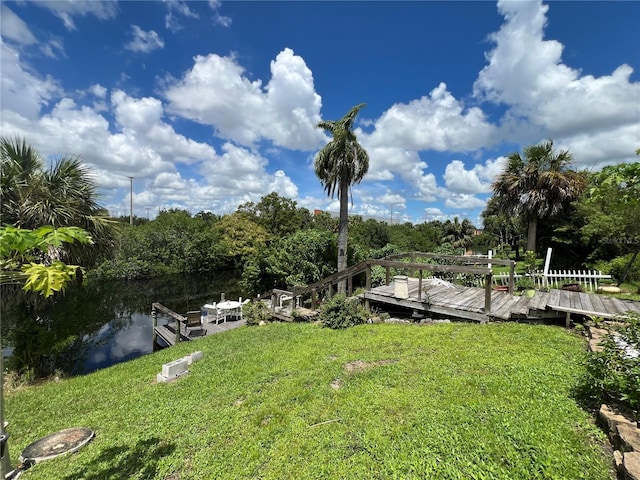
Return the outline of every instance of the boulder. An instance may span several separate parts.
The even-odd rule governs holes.
[[[625,452],[623,458],[623,464],[625,472],[625,478],[628,480],[640,480],[640,453],[636,452]]]
[[[618,431],[617,428],[620,424],[626,424],[635,428],[636,428],[636,422],[626,417],[611,410],[608,406],[603,404],[600,409],[598,416],[600,421],[603,426],[608,432],[615,433]]]
[[[635,425],[624,423],[620,423],[617,427],[619,437],[624,444],[624,448],[626,451],[631,450],[635,452],[640,453],[640,429]]]

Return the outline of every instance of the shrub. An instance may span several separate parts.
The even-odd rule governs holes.
[[[608,261],[604,261],[598,262],[594,267],[606,274],[610,274],[617,279],[621,278],[631,258],[632,254],[629,254],[624,256],[620,256]],[[638,256],[628,272],[627,281],[635,281],[640,280],[640,256]]]
[[[526,251],[524,255],[524,261],[523,261],[525,268],[525,273],[530,274],[534,273],[537,269],[537,258],[535,252],[531,251]]]
[[[640,413],[640,358],[637,354],[640,350],[640,314],[634,313],[617,327],[612,327],[612,331],[605,336],[601,344],[604,349],[600,352],[593,352],[588,356],[586,373],[582,380],[580,387],[580,393],[582,397],[594,406],[604,403],[611,403],[636,413]],[[626,344],[627,348],[621,348],[622,344]],[[634,349],[637,355],[632,354]]]
[[[517,289],[522,290],[532,289],[535,287],[534,283],[532,279],[528,277],[522,276],[516,280],[515,285]]]
[[[334,296],[322,305],[319,312],[318,319],[323,325],[334,329],[345,328],[361,324],[366,323],[370,316],[370,314],[360,303],[359,299],[355,297],[348,298],[342,294]]]
[[[243,307],[243,316],[246,320],[247,325],[258,325],[262,321],[267,321],[271,318],[271,314],[268,306],[264,302],[260,301],[255,301],[249,303]]]

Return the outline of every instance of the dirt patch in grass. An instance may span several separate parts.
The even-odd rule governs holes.
[[[373,368],[380,366],[385,365],[396,363],[397,360],[392,360],[381,360],[373,362],[367,362],[360,360],[356,360],[352,362],[345,364],[344,368],[348,373],[357,372],[361,372]]]

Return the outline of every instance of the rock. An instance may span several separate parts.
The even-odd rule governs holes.
[[[618,287],[614,286],[603,286],[598,288],[598,292],[601,293],[622,293],[622,289]]]
[[[594,327],[590,327],[589,332],[590,332],[590,336],[595,339],[600,339],[607,335],[609,332],[605,329],[598,328]]]
[[[615,450],[613,453],[614,458],[614,462],[617,474],[621,477],[624,475],[623,456],[623,455],[619,450]]]
[[[627,424],[632,427],[637,428],[635,422],[628,418],[611,410],[608,406],[603,404],[600,409],[598,416],[604,428],[609,432],[616,434],[618,430],[617,431],[617,427],[621,424]]]
[[[599,339],[595,339],[593,338],[589,340],[589,351],[594,352],[601,352],[604,348],[600,343]]]
[[[640,453],[636,452],[626,452],[623,456],[623,463],[624,469],[626,474],[624,478],[628,480],[640,480]]]
[[[265,326],[266,324],[267,323],[263,320],[261,320],[258,325],[261,326]]]
[[[632,450],[635,452],[640,453],[640,429],[635,425],[624,423],[620,423],[617,427],[618,433],[621,440],[625,445],[624,449],[627,451]]]

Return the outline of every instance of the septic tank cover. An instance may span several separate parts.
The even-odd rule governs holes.
[[[79,427],[81,428],[71,428],[54,433],[34,442],[25,448],[20,456],[20,460],[24,463],[35,463],[54,458],[65,453],[75,452],[90,441],[94,436],[94,432],[87,428]]]

